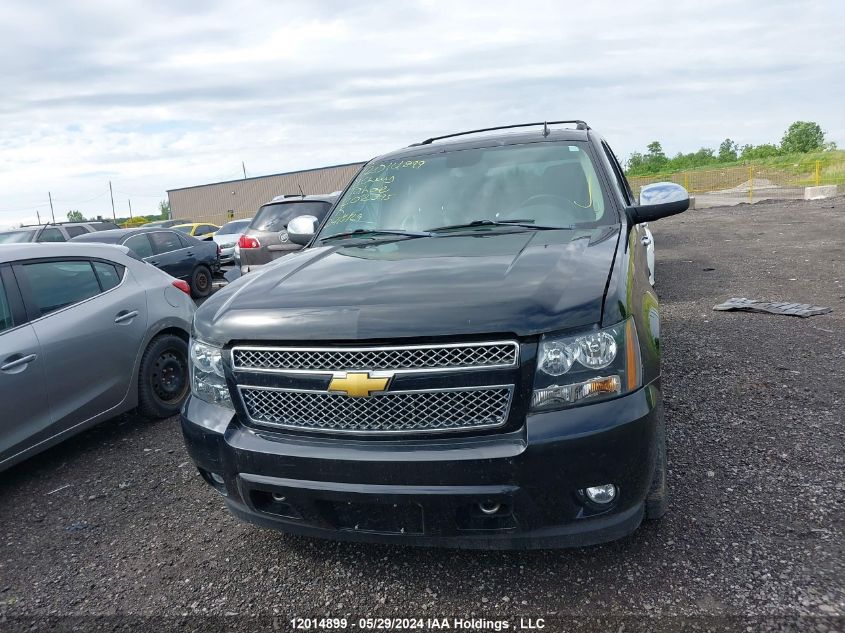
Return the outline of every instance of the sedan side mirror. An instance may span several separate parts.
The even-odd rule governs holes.
[[[317,217],[310,215],[304,215],[293,218],[287,225],[287,232],[290,242],[301,245],[307,245],[313,238],[319,221]]]
[[[690,200],[687,190],[680,185],[670,182],[660,182],[643,186],[640,193],[639,205],[629,207],[625,210],[633,225],[656,220],[683,212],[688,209]]]

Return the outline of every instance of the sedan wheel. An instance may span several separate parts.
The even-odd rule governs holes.
[[[212,278],[210,270],[205,266],[198,266],[194,271],[191,278],[191,285],[190,283],[193,298],[202,298],[206,297],[211,293],[212,285]]]
[[[187,345],[183,339],[174,335],[159,336],[151,342],[142,359],[139,381],[139,408],[144,415],[155,418],[169,417],[178,413],[188,394],[189,384]]]

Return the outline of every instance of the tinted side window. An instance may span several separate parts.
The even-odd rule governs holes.
[[[199,236],[205,235],[214,231],[214,227],[207,225],[202,225],[196,228],[194,235]]]
[[[90,262],[86,261],[70,260],[72,261],[54,261],[25,264],[23,266],[35,303],[42,316],[46,314],[92,297],[100,293],[100,287]]]
[[[105,291],[115,287],[119,284],[123,276],[125,268],[122,266],[105,262],[95,261],[93,265],[99,280],[102,290]]]
[[[62,232],[57,228],[52,227],[48,227],[43,230],[40,235],[38,239],[39,242],[65,242],[66,240]]]
[[[131,237],[126,240],[123,245],[125,246],[135,253],[138,257],[143,258],[151,257],[154,254],[149,240],[146,234],[139,234]]]
[[[178,235],[171,231],[156,231],[158,232],[149,233],[148,235],[153,246],[153,250],[155,254],[160,254],[169,252],[183,248],[182,243]]]
[[[81,226],[66,226],[65,229],[69,237],[71,238],[88,233],[89,232],[85,227]]]
[[[2,279],[0,279],[0,332],[10,329],[13,325],[13,322],[10,305],[8,301]]]

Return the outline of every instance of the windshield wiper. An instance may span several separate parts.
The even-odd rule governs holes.
[[[470,228],[490,226],[511,226],[539,230],[571,230],[576,227],[570,225],[566,226],[548,226],[535,224],[533,220],[529,219],[497,220],[481,219],[466,223],[444,226],[428,229],[432,232],[442,231],[455,229]]]
[[[432,237],[433,233],[426,231],[408,231],[400,229],[357,229],[353,231],[340,233],[319,239],[322,242],[338,239],[384,235],[391,235],[411,237]]]

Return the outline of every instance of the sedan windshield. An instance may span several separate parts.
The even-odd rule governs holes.
[[[18,243],[29,242],[32,238],[35,232],[31,230],[26,230],[24,231],[18,231],[4,232],[0,233],[0,243]]]
[[[592,161],[583,142],[541,143],[502,146],[423,155],[402,160],[372,161],[359,174],[338,203],[320,234],[320,240],[338,234],[385,229],[421,232],[443,227],[490,230],[501,228],[568,228],[574,225],[592,225],[616,223],[616,217],[609,211]]]

